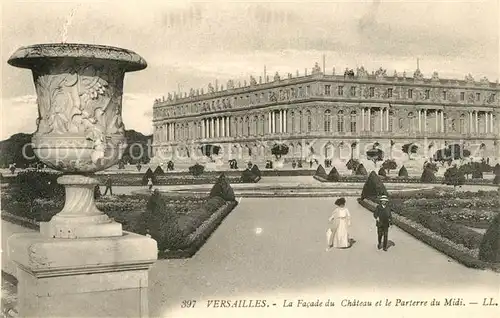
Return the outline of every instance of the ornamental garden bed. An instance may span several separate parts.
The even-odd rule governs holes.
[[[144,195],[119,195],[102,197],[96,200],[97,207],[111,218],[122,224],[123,230],[143,235],[150,234],[158,243],[160,258],[180,258],[191,257],[202,246],[223,220],[237,205],[232,188],[222,174],[215,183],[209,195],[185,196],[181,194],[174,196],[163,196],[157,191],[152,194]],[[64,207],[64,195],[57,191],[52,191],[50,199],[41,195],[33,194],[33,201],[21,200],[15,191],[20,189],[7,188],[2,193],[2,219],[35,229],[39,229],[39,223],[48,221]],[[52,183],[45,185],[50,188]]]
[[[456,192],[450,189],[437,188],[431,190],[399,192],[389,195],[389,206],[393,213],[393,223],[415,237],[468,267],[479,268],[490,268],[500,272],[500,263],[485,261],[480,256],[487,248],[496,250],[500,247],[485,240],[485,235],[475,229],[488,229],[495,236],[491,230],[495,230],[496,225],[492,225],[499,216],[500,204],[497,191],[461,192]],[[373,212],[376,208],[377,198],[380,194],[388,194],[381,181],[373,181],[377,176],[371,176],[366,184],[361,197],[358,201],[361,205]]]

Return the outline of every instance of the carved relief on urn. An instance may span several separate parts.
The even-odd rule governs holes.
[[[104,46],[68,44],[45,44],[19,48],[8,61],[10,65],[32,69],[37,96],[38,109],[37,130],[32,139],[35,154],[50,167],[67,172],[84,173],[103,170],[117,163],[126,145],[122,115],[122,103],[124,72],[139,70],[146,67],[146,63],[139,55],[126,50]]]

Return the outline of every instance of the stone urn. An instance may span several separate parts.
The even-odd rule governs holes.
[[[38,158],[48,166],[64,173],[57,181],[66,188],[66,199],[64,208],[48,222],[41,223],[40,230],[42,235],[55,238],[74,238],[122,236],[122,225],[110,219],[96,207],[94,200],[94,187],[100,183],[91,174],[110,167],[118,162],[126,146],[125,131],[122,119],[122,102],[124,73],[145,69],[147,65],[142,57],[131,51],[114,47],[96,45],[55,43],[28,46],[19,48],[7,62],[13,66],[31,69],[37,94],[38,114],[37,129],[32,139],[33,149]]]

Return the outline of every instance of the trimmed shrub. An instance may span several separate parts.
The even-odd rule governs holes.
[[[338,182],[340,179],[340,175],[336,168],[334,166],[330,171],[327,177],[327,180],[333,182]]]
[[[361,164],[360,163],[357,159],[353,159],[351,158],[346,164],[347,169],[349,170],[356,171],[357,167]]]
[[[487,262],[496,263],[500,263],[500,212],[494,219],[490,226],[484,235],[480,245],[479,254],[479,259]]]
[[[226,201],[235,201],[235,197],[234,192],[232,188],[226,178],[223,172],[219,177],[216,182],[212,188],[209,196],[212,197],[219,197],[225,200]]]
[[[385,170],[383,167],[379,169],[378,174],[378,175],[382,177],[386,177],[387,175]]]
[[[359,175],[368,175],[367,170],[365,168],[363,164],[359,164],[356,169],[356,173],[354,174]]]
[[[399,171],[398,174],[399,177],[408,177],[408,172],[404,165],[403,165]]]
[[[251,170],[247,169],[246,169],[242,172],[241,177],[241,181],[244,183],[253,183],[256,181],[257,177],[257,176],[254,175]]]
[[[203,174],[204,170],[204,166],[197,163],[196,164],[188,168],[190,173],[194,176],[198,176],[202,174]]]
[[[389,170],[393,170],[397,169],[397,164],[395,160],[393,159],[388,159],[384,161],[382,165],[382,168],[386,170],[388,174],[391,171]]]
[[[328,176],[327,175],[325,170],[322,165],[319,165],[315,173],[316,174],[314,175],[322,178],[327,179]]]
[[[159,175],[164,175],[164,172],[160,165],[158,165],[156,169],[154,171],[154,175],[158,176]]]
[[[448,185],[459,186],[459,185],[463,185],[465,182],[465,176],[463,173],[463,171],[455,167],[451,167],[446,170],[444,174],[444,183]]]
[[[151,169],[152,168],[148,168],[148,169],[145,173],[142,179],[142,185],[147,185],[148,183],[148,179],[151,178],[154,185],[155,183],[156,185],[157,181],[156,176]]]
[[[434,171],[428,168],[424,168],[423,172],[421,176],[420,181],[423,183],[431,183],[435,181],[436,179],[435,174],[434,176]]]
[[[495,176],[493,180],[493,184],[499,185],[500,183],[500,176],[498,175],[496,176]]]
[[[169,171],[173,171],[174,169],[174,164],[172,160],[169,160],[167,164],[167,170]]]
[[[369,174],[369,175],[367,180],[364,185],[361,195],[361,199],[370,199],[376,202],[378,202],[378,197],[382,195],[388,195],[388,193],[382,181],[378,175],[373,171]]]
[[[253,165],[253,167],[251,169],[252,174],[258,177],[261,177],[261,171],[259,169],[257,165]]]

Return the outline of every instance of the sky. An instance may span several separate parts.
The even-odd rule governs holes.
[[[391,76],[395,71],[413,74],[418,58],[423,75],[429,78],[435,70],[442,77],[461,79],[470,72],[477,80],[485,76],[492,81],[500,78],[499,57],[499,0],[455,1],[451,0],[423,1],[303,1],[250,1],[210,0],[202,2],[141,0],[37,1],[24,1],[2,0],[1,5],[1,74],[2,140],[17,132],[31,133],[36,129],[37,105],[32,76],[29,70],[16,68],[6,64],[9,57],[18,47],[40,43],[69,42],[118,46],[137,52],[148,62],[146,70],[125,74],[123,120],[127,129],[134,129],[146,134],[152,134],[152,108],[154,99],[175,91],[189,92],[190,88],[207,90],[208,83],[226,84],[227,80],[248,81],[250,74],[257,78],[263,74],[265,64],[268,76],[278,72],[284,77],[288,73],[304,75],[305,67],[310,71],[316,62],[321,63],[325,54],[327,73],[363,66],[370,71],[383,67]]]

